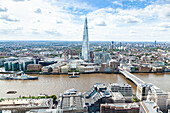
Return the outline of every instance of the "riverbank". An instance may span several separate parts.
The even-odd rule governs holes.
[[[33,74],[46,75],[68,75],[68,73],[60,73],[46,72],[24,72],[27,74]],[[119,72],[80,72],[80,74],[122,74]],[[163,71],[161,72],[129,72],[132,73],[170,73],[170,71]],[[11,72],[7,71],[9,72],[0,72],[0,74],[13,74],[18,72]]]
[[[122,74],[119,72],[80,72],[80,74]],[[34,74],[47,75],[68,75],[68,73],[51,73],[47,72],[43,73],[42,72],[38,73],[32,73],[28,72],[30,73],[25,72],[28,74]],[[129,72],[132,73],[170,73],[170,72]]]

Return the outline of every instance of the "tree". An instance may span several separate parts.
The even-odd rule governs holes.
[[[52,95],[51,98],[53,98],[53,102],[54,104],[57,98],[56,95]]]

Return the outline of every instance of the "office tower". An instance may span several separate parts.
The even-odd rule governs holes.
[[[99,52],[94,52],[94,63],[98,64],[105,63],[109,63],[109,62],[111,59],[110,53],[108,53],[104,52],[104,48],[103,51]]]
[[[145,45],[143,41],[143,48],[145,48]]]
[[[119,49],[121,49],[122,44],[123,43],[119,42]]]
[[[111,44],[111,48],[109,49],[113,50],[114,46],[114,41],[112,41]]]
[[[82,58],[86,61],[90,60],[89,59],[89,45],[88,32],[87,19],[88,18],[85,18],[85,22],[84,27],[83,37],[82,50]]]
[[[156,39],[155,41],[155,48],[156,46]]]

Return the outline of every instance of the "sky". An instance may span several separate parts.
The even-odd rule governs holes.
[[[92,41],[156,41],[154,40],[170,42],[170,0],[0,0],[0,40],[56,40],[77,41],[81,41],[83,38],[83,31],[85,16],[86,16],[88,20],[89,40]]]

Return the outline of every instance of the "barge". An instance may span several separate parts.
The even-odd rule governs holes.
[[[17,74],[14,75],[6,74],[0,76],[0,80],[36,80],[39,78],[36,76],[30,76],[24,73],[22,74],[20,75],[22,76],[17,76]]]

